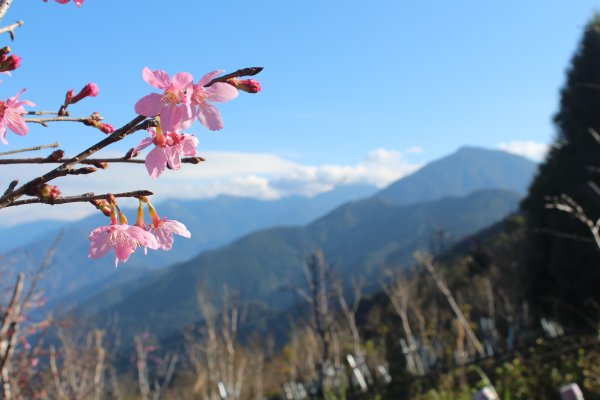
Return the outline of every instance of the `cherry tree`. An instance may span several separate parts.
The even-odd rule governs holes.
[[[142,78],[156,90],[143,96],[132,108],[133,118],[119,127],[106,123],[99,111],[86,116],[72,116],[69,106],[99,95],[99,86],[91,82],[78,91],[68,90],[56,111],[37,110],[34,102],[27,97],[24,89],[0,102],[0,141],[4,146],[19,140],[9,132],[21,136],[29,134],[29,124],[49,125],[54,123],[69,122],[96,129],[106,136],[93,145],[70,157],[62,150],[56,150],[46,157],[26,158],[4,158],[13,154],[59,147],[57,143],[0,152],[0,165],[29,164],[52,164],[57,165],[43,174],[23,183],[18,178],[10,181],[0,197],[0,209],[38,203],[53,205],[88,202],[109,218],[108,224],[94,229],[89,236],[90,241],[89,258],[103,257],[114,251],[116,265],[127,260],[138,248],[167,251],[172,248],[175,235],[189,238],[191,234],[182,223],[160,215],[150,201],[151,191],[142,189],[119,193],[88,193],[63,195],[59,180],[69,176],[93,174],[111,163],[145,164],[150,179],[158,179],[166,169],[179,170],[184,163],[198,164],[205,160],[197,154],[198,138],[186,131],[197,121],[208,130],[221,130],[224,124],[216,104],[230,101],[236,98],[240,91],[257,94],[261,89],[260,83],[253,79],[239,78],[259,74],[261,67],[244,68],[228,74],[221,70],[208,72],[195,82],[192,73],[179,72],[172,75],[162,70],[143,67]],[[140,140],[139,144],[121,157],[105,158],[94,157],[95,153],[141,131],[145,131],[148,136]],[[15,75],[13,79],[17,79],[21,58],[7,46],[0,48],[0,73]],[[140,201],[135,224],[130,224],[118,204],[118,198],[136,198]],[[11,39],[15,40],[15,30],[24,24],[22,20],[0,29],[0,33],[9,33]],[[0,0],[0,22],[9,8],[13,0]],[[84,6],[84,0],[73,0],[77,7]],[[71,0],[54,0],[61,4],[68,4]],[[144,159],[139,155],[150,147]],[[146,223],[145,210],[149,212],[150,218]]]

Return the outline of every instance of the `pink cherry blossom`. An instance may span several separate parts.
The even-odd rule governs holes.
[[[28,134],[28,128],[22,116],[27,112],[23,106],[25,105],[30,106],[36,105],[32,101],[24,100],[21,101],[17,98],[26,90],[24,89],[9,99],[5,102],[0,100],[0,141],[4,144],[8,144],[6,138],[7,128],[21,136]]]
[[[168,252],[172,247],[174,241],[173,234],[176,234],[187,238],[191,238],[191,233],[187,229],[184,224],[175,220],[168,220],[165,218],[161,219],[154,219],[149,231],[156,237],[159,248]]]
[[[145,81],[153,87],[163,90],[163,94],[153,93],[145,96],[136,103],[134,108],[137,113],[149,117],[160,116],[160,122],[163,128],[167,131],[174,131],[186,129],[193,123],[194,115],[191,102],[191,97],[193,89],[193,78],[191,74],[184,72],[175,74],[172,79],[165,71],[159,70],[151,70],[145,66],[142,74]]]
[[[96,259],[104,256],[113,248],[115,252],[115,267],[118,266],[119,261],[126,262],[131,254],[135,251],[137,247],[147,247],[153,249],[158,249],[158,243],[153,234],[138,227],[124,224],[113,224],[106,226],[101,226],[93,230],[89,237],[90,242],[89,257]]]
[[[193,105],[197,107],[196,114],[199,121],[206,127],[211,130],[219,130],[223,128],[223,122],[220,114],[217,108],[208,102],[217,102],[221,103],[229,101],[237,97],[239,91],[234,87],[227,83],[217,82],[208,87],[204,86],[224,71],[217,70],[204,75],[197,84],[193,85],[193,92],[191,98]]]
[[[181,165],[181,156],[195,156],[198,143],[198,139],[193,135],[184,133],[170,132],[163,133],[161,127],[149,128],[148,131],[152,137],[143,139],[133,151],[135,153],[153,144],[156,146],[146,155],[145,164],[149,174],[152,179],[158,178],[164,171],[167,165],[174,170],[178,170]]]

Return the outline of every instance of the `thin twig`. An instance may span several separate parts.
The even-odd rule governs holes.
[[[596,183],[592,181],[588,181],[588,185],[594,192],[594,193],[600,197],[600,188]]]
[[[76,118],[72,117],[54,117],[50,118],[25,118],[23,119],[25,122],[36,123],[46,126],[47,122],[81,122],[81,123],[89,121],[90,117],[80,117]]]
[[[25,114],[28,115],[58,115],[58,112],[54,111],[29,111]]]
[[[79,202],[87,202],[106,199],[108,193],[99,195],[90,192],[75,196],[71,196],[63,197],[52,200],[43,200],[36,198],[15,201],[7,205],[6,207],[17,206],[28,204],[45,204],[54,205]],[[139,190],[135,191],[126,192],[111,194],[116,198],[132,197],[137,198],[141,196],[149,196],[153,195],[153,192],[146,190]]]
[[[54,143],[46,145],[42,145],[26,148],[9,151],[5,152],[1,152],[0,155],[1,156],[9,155],[23,152],[34,151],[49,148],[57,148],[59,145],[58,141]]]
[[[9,194],[0,197],[0,208],[5,207],[12,202],[32,190],[41,183],[45,183],[67,174],[70,168],[91,156],[91,155],[113,143],[118,142],[128,135],[139,130],[148,128],[153,120],[146,121],[146,116],[137,116],[127,124],[117,130],[101,141],[88,148],[70,160],[41,176],[31,180]]]
[[[14,40],[14,30],[24,24],[24,21],[20,20],[19,20],[18,21],[12,24],[5,27],[0,28],[0,34],[7,32],[9,32],[12,40]]]
[[[64,163],[72,161],[74,159],[66,158],[56,160],[49,158],[37,157],[39,158],[7,159],[0,159],[0,165],[23,164],[41,164]],[[101,163],[126,163],[141,164],[145,163],[145,160],[141,159],[115,158],[91,158],[80,161],[79,164],[95,165]],[[185,157],[181,159],[182,163],[198,164],[206,160],[202,157]]]
[[[600,134],[598,134],[598,132],[592,128],[588,128],[588,131],[596,141],[600,144]]]
[[[252,76],[256,75],[262,71],[264,67],[249,67],[247,68],[240,69],[232,73],[224,75],[220,77],[215,78],[205,85],[205,87],[209,87],[215,83],[220,82],[224,82],[231,78],[235,78],[245,76]]]
[[[417,253],[416,257],[418,262],[425,267],[433,279],[436,285],[440,291],[445,297],[458,320],[464,329],[470,342],[478,353],[479,357],[485,357],[485,352],[483,346],[471,328],[468,321],[460,308],[451,292],[437,271],[430,256],[424,255],[426,254]]]
[[[586,243],[594,244],[596,242],[592,238],[571,234],[566,233],[552,230],[545,228],[536,228],[534,232],[548,235],[556,237],[563,239],[578,241]]]
[[[588,227],[598,247],[600,248],[600,219],[593,221],[585,212],[582,206],[577,203],[573,198],[565,194],[561,194],[560,196],[552,196],[547,198],[548,203],[544,207],[548,209],[556,209],[571,214],[582,223]],[[591,189],[594,189],[593,185]]]

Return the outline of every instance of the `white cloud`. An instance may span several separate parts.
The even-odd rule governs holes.
[[[509,142],[504,142],[499,144],[498,148],[507,152],[526,157],[531,159],[535,161],[542,161],[549,150],[550,146],[544,143],[537,142],[531,141],[513,141]]]
[[[341,184],[369,184],[379,187],[383,187],[417,170],[421,165],[409,162],[405,156],[419,151],[412,148],[402,152],[380,148],[368,153],[362,162],[352,165],[327,164],[319,165],[305,165],[274,154],[231,152],[202,152],[207,161],[198,165],[185,165],[178,171],[167,170],[158,180],[150,180],[144,165],[111,164],[109,168],[89,175],[64,178],[55,181],[65,196],[90,192],[101,193],[110,192],[114,193],[147,188],[156,194],[155,202],[170,198],[207,198],[219,195],[229,195],[267,199],[274,199],[291,195],[311,196],[328,191]],[[77,219],[94,212],[94,208],[87,204],[53,206],[34,205],[2,209],[3,218],[0,226],[41,219]],[[3,166],[4,179],[0,178],[0,187],[6,187],[12,178],[17,177],[23,182],[47,171],[49,165],[26,165],[22,166]],[[106,153],[101,156],[109,157],[115,155]]]

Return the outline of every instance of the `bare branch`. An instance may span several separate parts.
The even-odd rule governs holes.
[[[474,333],[462,311],[455,300],[454,297],[442,278],[437,272],[432,260],[431,257],[421,254],[417,254],[416,257],[418,262],[425,267],[433,279],[437,287],[447,300],[458,320],[464,329],[468,338],[480,357],[485,357],[485,352],[483,346]]]
[[[45,174],[28,182],[10,193],[0,197],[0,208],[5,207],[33,189],[39,184],[48,182],[58,177],[65,175],[67,170],[93,154],[111,144],[119,141],[128,135],[138,130],[145,129],[150,125],[145,116],[137,116],[131,121],[111,134],[101,141],[93,145],[79,154],[75,157]]]
[[[556,209],[571,214],[582,223],[588,227],[598,247],[600,248],[600,219],[593,221],[585,212],[582,206],[569,196],[565,194],[561,194],[560,196],[554,196],[546,198],[549,202],[544,206],[549,209]]]
[[[20,20],[18,20],[18,21],[12,24],[5,27],[0,28],[0,34],[4,33],[9,32],[12,40],[14,40],[14,30],[19,27],[23,25],[24,25],[24,21]]]
[[[246,68],[240,69],[232,73],[224,75],[220,77],[215,78],[205,85],[205,87],[209,87],[215,83],[220,82],[224,82],[230,79],[245,76],[252,76],[256,75],[262,71],[264,67],[250,67]]]
[[[59,145],[58,141],[54,143],[46,145],[42,145],[26,148],[9,151],[5,152],[1,152],[0,155],[1,156],[9,155],[23,152],[34,151],[49,148],[57,148]]]
[[[25,118],[23,119],[25,122],[36,123],[46,126],[48,122],[77,122],[84,123],[89,121],[90,117],[52,117],[50,118]]]
[[[51,158],[38,157],[36,158],[26,158],[4,159],[0,159],[0,165],[27,164],[52,164],[59,163],[59,164],[71,162],[73,158],[64,158],[56,160]],[[142,159],[134,159],[122,157],[123,158],[100,158],[88,159],[80,161],[79,164],[96,165],[102,163],[121,163],[142,164],[146,161]],[[181,159],[181,163],[198,164],[207,160],[202,157],[185,157]]]
[[[38,198],[35,198],[11,202],[7,207],[18,206],[28,204],[46,204],[53,205],[70,203],[81,202],[90,202],[90,201],[106,199],[108,193],[99,195],[95,195],[94,193],[87,193],[77,196],[70,196],[59,198],[52,200],[42,200]],[[139,190],[135,191],[112,194],[115,198],[120,198],[129,197],[138,198],[141,196],[149,196],[153,195],[153,192],[146,190]]]
[[[58,115],[58,112],[54,111],[29,111],[25,114],[28,115]]]
[[[599,145],[600,143],[600,135],[597,131],[592,128],[588,128],[588,131],[597,142]]]

